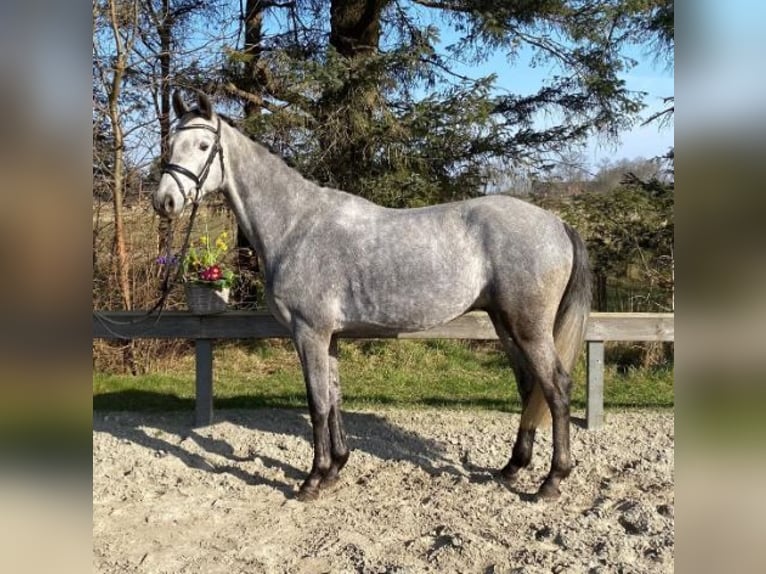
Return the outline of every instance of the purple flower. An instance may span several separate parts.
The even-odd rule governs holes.
[[[162,265],[169,265],[171,266],[177,264],[179,258],[177,254],[176,254],[169,257],[165,255],[161,255],[156,258],[157,264]]]

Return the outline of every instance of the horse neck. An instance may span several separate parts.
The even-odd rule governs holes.
[[[289,235],[290,230],[310,212],[311,201],[308,195],[317,190],[317,186],[307,180],[277,157],[227,124],[223,129],[223,141],[227,174],[226,192],[240,228],[254,246],[263,260],[268,273],[272,261],[276,259]]]

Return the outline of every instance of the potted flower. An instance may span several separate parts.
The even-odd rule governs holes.
[[[213,240],[207,235],[203,235],[189,247],[182,261],[182,276],[184,283],[188,306],[192,313],[198,315],[217,313],[225,311],[228,303],[230,290],[235,280],[235,273],[225,265],[224,259],[228,251],[228,233],[224,231]]]

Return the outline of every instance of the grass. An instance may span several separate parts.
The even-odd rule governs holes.
[[[341,341],[340,366],[345,405],[351,408],[384,405],[419,408],[447,406],[518,411],[519,403],[512,372],[496,344],[445,340],[411,341],[370,341]],[[124,359],[123,352],[104,341],[94,342],[94,362],[101,370],[93,375],[93,405],[96,410],[149,410],[192,409],[194,398],[194,354],[183,341],[134,341],[137,367],[151,373],[137,376],[109,373],[108,368],[118,369]],[[301,407],[306,405],[305,390],[297,358],[289,343],[283,341],[221,342],[215,346],[214,396],[216,408]],[[624,345],[611,354],[607,345],[605,407],[673,407],[673,367],[639,369],[628,366],[642,363],[635,347]],[[134,305],[146,308],[155,300],[156,268],[154,264],[157,219],[145,207],[129,210],[126,215],[135,279]],[[97,255],[94,308],[114,308],[119,306],[113,299],[116,291],[110,279],[111,243],[109,232],[104,231],[94,239]],[[233,225],[232,219],[206,207],[201,210],[193,237],[208,230],[212,234]],[[581,362],[574,374],[573,406],[579,410],[585,407],[584,366]],[[95,228],[100,229],[109,221],[98,224],[99,218],[110,219],[107,210],[94,219]]]
[[[353,408],[386,405],[417,408],[430,407],[449,407],[518,411],[520,403],[511,371],[504,356],[495,344],[440,340],[420,341],[371,341],[340,342],[340,370],[345,407]],[[305,389],[297,358],[289,343],[262,341],[251,343],[222,342],[216,345],[214,353],[214,392],[216,408],[301,407],[306,406]],[[137,376],[94,372],[93,381],[93,405],[96,410],[159,410],[192,409],[195,394],[193,351],[169,363],[161,372]],[[608,364],[605,375],[605,407],[610,408],[636,407],[653,408],[672,408],[674,403],[672,367],[619,369]],[[574,409],[583,409],[585,405],[585,371],[582,363],[575,369],[572,402]]]

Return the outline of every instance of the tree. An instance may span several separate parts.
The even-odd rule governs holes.
[[[650,181],[667,179],[662,172],[663,166],[656,160],[652,159],[648,160],[643,158],[629,159],[626,158],[612,161],[605,159],[599,163],[598,170],[589,183],[589,190],[598,193],[608,193],[619,187],[629,176],[634,181]]]
[[[648,46],[656,61],[663,62],[671,70],[674,66],[674,0],[648,0],[646,4],[645,10],[639,14],[634,25],[636,40],[641,43],[646,42],[645,37],[649,38]],[[644,125],[655,122],[662,124],[671,122],[674,114],[674,96],[666,96],[664,100],[665,108],[649,116],[643,123]]]
[[[488,0],[332,0],[328,27],[322,3],[311,0],[263,3],[271,9],[286,11],[286,28],[268,37],[260,33],[258,50],[232,52],[232,64],[252,56],[258,60],[258,86],[230,80],[227,93],[255,102],[270,113],[246,116],[245,129],[291,160],[306,175],[320,183],[336,186],[391,206],[419,205],[482,194],[494,176],[488,166],[499,161],[523,167],[527,173],[546,169],[553,159],[597,132],[611,137],[634,121],[642,106],[640,94],[629,93],[619,76],[633,64],[620,50],[636,38],[635,24],[646,11],[647,2],[635,0],[589,1],[557,0],[511,3]],[[556,71],[536,94],[494,94],[495,77],[467,78],[452,71],[455,57],[479,63],[494,50],[503,50],[511,63],[526,49],[534,52],[533,65],[547,65]],[[438,28],[420,23],[424,16],[445,21],[462,36],[456,45],[440,50]],[[546,125],[537,121],[544,113],[553,119]]]
[[[617,186],[607,190],[598,183],[592,189],[573,196],[556,196],[536,197],[538,203],[557,212],[583,235],[588,247],[594,274],[594,306],[599,311],[607,311],[607,278],[625,278],[630,265],[638,275],[633,279],[645,286],[670,295],[666,298],[654,301],[655,307],[664,310],[673,310],[674,260],[674,184],[654,176],[645,180],[630,172],[626,172]]]
[[[103,3],[94,3],[93,7],[94,29],[100,24],[113,43],[113,57],[108,67],[100,60],[96,45],[94,43],[94,65],[103,84],[104,96],[110,133],[110,159],[114,224],[114,254],[118,289],[125,309],[132,309],[131,287],[129,277],[129,257],[125,239],[125,230],[123,209],[126,173],[125,162],[125,137],[122,112],[120,107],[123,85],[128,69],[129,54],[136,40],[137,18],[137,1],[109,0]],[[106,138],[101,131],[101,142]]]
[[[260,116],[264,109],[263,88],[268,81],[267,73],[260,56],[263,49],[263,21],[267,10],[273,4],[258,0],[246,0],[244,11],[240,16],[244,26],[243,47],[235,56],[240,65],[229,70],[230,76],[225,88],[230,94],[240,97],[243,101],[243,110],[245,121],[251,121]],[[236,263],[238,279],[234,287],[233,298],[240,303],[252,304],[257,302],[260,289],[260,283],[257,273],[259,269],[257,255],[253,253],[248,239],[241,228],[237,225],[236,241],[237,259]]]
[[[159,165],[169,161],[169,143],[171,120],[171,84],[175,72],[181,72],[179,62],[173,57],[174,49],[181,47],[178,38],[180,28],[206,6],[202,0],[185,0],[173,2],[169,0],[141,0],[141,24],[138,29],[142,46],[135,48],[134,71],[137,84],[149,87],[154,108],[154,114],[158,121],[160,146]],[[157,253],[162,254],[167,251],[170,226],[169,221],[160,218],[158,225]]]
[[[530,2],[503,2],[495,0],[456,0],[452,2],[432,2],[428,0],[415,0],[420,4],[445,10],[464,34],[463,39],[451,48],[451,52],[473,54],[474,61],[481,61],[486,45],[504,49],[510,62],[516,59],[524,48],[533,50],[533,65],[548,65],[560,70],[536,94],[499,96],[496,101],[495,113],[516,155],[533,159],[537,152],[561,152],[570,144],[598,132],[613,136],[621,129],[630,125],[642,105],[637,95],[629,93],[619,75],[634,64],[620,52],[622,47],[632,39],[631,18],[641,9],[640,2],[620,1],[575,2],[564,0],[546,0]],[[541,111],[557,114],[560,120],[550,127],[535,128],[534,118]]]

